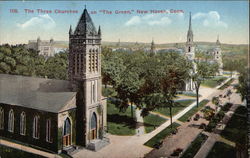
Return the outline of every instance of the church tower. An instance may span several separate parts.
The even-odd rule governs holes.
[[[77,136],[78,144],[85,146],[94,150],[96,150],[95,147],[98,142],[92,140],[102,140],[104,129],[106,126],[106,103],[102,100],[101,91],[102,84],[101,81],[101,30],[100,25],[98,31],[96,29],[88,12],[86,8],[85,8],[76,27],[73,32],[71,25],[69,31],[69,60],[68,77],[71,84],[71,89],[77,92],[77,98],[76,102],[77,106],[77,114],[76,112],[77,120]]]
[[[190,60],[194,60],[195,56],[195,49],[193,39],[193,34],[191,20],[191,13],[190,11],[189,22],[189,27],[187,35],[187,40],[185,50],[185,56]]]
[[[223,75],[223,66],[222,57],[221,48],[221,44],[219,40],[219,34],[217,37],[216,45],[214,51],[214,59],[219,65],[219,75]]]
[[[195,55],[195,48],[193,40],[192,22],[191,19],[191,13],[190,11],[189,18],[189,28],[187,34],[187,39],[185,49],[185,54],[186,58],[192,62],[194,69],[195,72],[196,70],[196,64],[194,63]],[[195,87],[192,79],[191,79],[187,81],[186,80],[185,86],[185,90],[187,91],[191,91],[195,89]],[[193,73],[192,71],[189,73]]]

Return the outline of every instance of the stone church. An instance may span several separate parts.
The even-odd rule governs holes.
[[[83,146],[87,148],[95,151],[109,144],[109,140],[105,136],[105,131],[107,124],[106,111],[106,100],[102,97],[101,92],[102,83],[101,82],[101,29],[96,30],[91,18],[85,8],[74,31],[70,26],[69,35],[69,62],[68,75],[69,81],[21,76],[15,75],[0,74],[0,134],[1,138],[13,141],[13,140],[36,148],[41,148],[58,153],[63,152],[70,152],[79,146]]]

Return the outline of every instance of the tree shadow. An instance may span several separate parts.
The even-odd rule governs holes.
[[[124,124],[122,125],[126,126],[131,129],[135,129],[136,127],[137,122],[132,118],[125,115],[113,114],[107,114],[107,118],[108,122],[110,122],[118,124]]]

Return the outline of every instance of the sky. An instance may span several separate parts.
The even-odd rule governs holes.
[[[102,31],[102,41],[118,42],[119,38],[121,42],[144,42],[149,43],[153,39],[156,44],[165,43],[170,43],[185,42],[188,28],[189,16],[190,11],[192,14],[192,28],[194,35],[194,41],[200,41],[215,42],[218,34],[222,43],[235,44],[249,44],[249,14],[248,1],[46,1],[0,1],[0,44],[7,43],[11,44],[28,43],[28,40],[35,40],[38,36],[43,40],[48,40],[52,38],[56,41],[68,41],[68,34],[70,25],[75,28],[82,13],[85,5],[97,29],[100,24]],[[56,13],[55,10],[70,10],[74,13]],[[33,12],[25,12],[25,9],[33,10]],[[48,10],[42,12],[37,9]]]

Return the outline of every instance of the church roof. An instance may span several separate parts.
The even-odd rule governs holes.
[[[96,29],[89,14],[88,13],[87,9],[84,9],[84,10],[81,16],[77,26],[75,30],[74,34],[85,34],[85,33],[89,35],[96,35],[97,33]]]
[[[13,105],[45,111],[49,112],[58,113],[63,108],[75,97],[76,93],[71,91],[68,87],[70,81],[59,80],[40,78],[20,76],[16,75],[0,74],[0,103],[8,104]],[[71,106],[75,108],[75,105]]]

